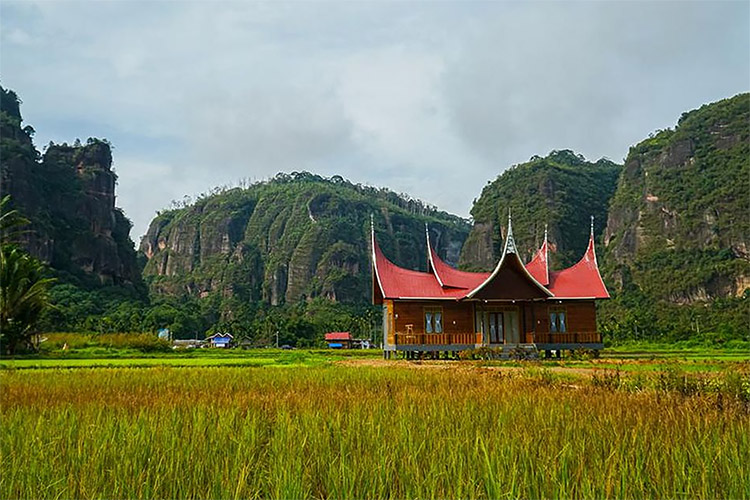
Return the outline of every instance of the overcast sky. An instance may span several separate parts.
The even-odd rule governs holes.
[[[556,149],[572,149],[590,159],[622,160],[631,146],[655,130],[674,126],[682,112],[750,89],[750,2],[407,2],[315,2],[265,3],[202,1],[15,2],[0,0],[0,82],[20,94],[25,122],[37,130],[35,142],[40,149],[48,143],[99,137],[112,141],[118,181],[118,204],[134,222],[133,239],[137,242],[157,210],[168,207],[170,201],[243,179],[260,180],[282,171],[305,170],[404,192],[464,217],[485,184],[511,165]]]

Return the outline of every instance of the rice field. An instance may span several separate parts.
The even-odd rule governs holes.
[[[646,498],[750,498],[750,379],[746,370],[733,368],[719,374],[639,374],[641,385],[634,385],[618,372],[601,371],[595,377],[560,375],[543,368],[505,371],[470,363],[437,365],[386,363],[371,366],[332,364],[309,366],[118,367],[78,369],[0,370],[2,432],[0,436],[0,498]]]

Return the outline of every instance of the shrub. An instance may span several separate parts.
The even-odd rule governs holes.
[[[66,333],[53,333],[44,335],[41,345],[42,350],[48,353],[65,349],[80,351],[84,349],[93,348],[120,349],[132,349],[144,352],[164,352],[171,351],[171,345],[169,341],[159,338],[153,334],[145,333],[122,333],[100,334]]]
[[[140,333],[116,333],[114,334],[101,334],[95,337],[97,343],[103,347],[114,348],[128,348],[140,350],[144,352],[171,351],[171,345],[167,340],[161,339],[152,334]]]

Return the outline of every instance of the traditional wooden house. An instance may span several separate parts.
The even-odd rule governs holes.
[[[583,349],[600,350],[604,347],[597,329],[595,300],[610,298],[598,268],[594,246],[593,219],[587,248],[579,263],[559,271],[550,271],[548,265],[549,246],[546,234],[542,245],[530,262],[524,265],[518,254],[509,217],[508,229],[501,258],[491,273],[476,273],[457,270],[441,260],[430,244],[429,230],[427,236],[428,273],[400,268],[387,259],[377,244],[373,225],[371,232],[373,303],[383,307],[383,340],[385,356],[390,358],[396,350],[417,353],[466,350],[483,346],[536,348],[549,354],[553,351]]]

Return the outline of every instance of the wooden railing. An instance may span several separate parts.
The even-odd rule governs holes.
[[[468,345],[479,344],[483,341],[481,333],[441,333],[437,334],[399,333],[395,333],[395,344],[400,345]]]
[[[533,336],[535,344],[552,344],[585,343],[601,343],[601,335],[597,332],[557,332],[555,333],[537,333]],[[527,338],[532,335],[527,334]]]
[[[451,333],[429,334],[397,332],[388,336],[388,343],[398,345],[467,345],[482,344],[483,340],[481,332],[473,333]],[[525,338],[525,343],[549,344],[601,343],[601,335],[597,332],[575,332],[553,333],[539,333],[533,334],[527,331]]]

